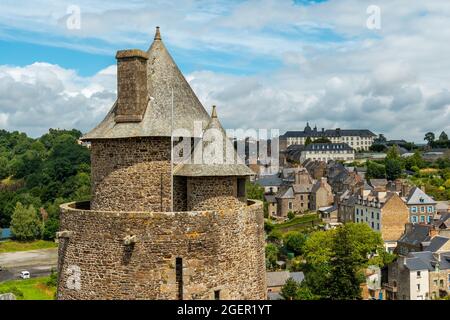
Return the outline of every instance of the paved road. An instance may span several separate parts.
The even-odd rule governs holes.
[[[35,277],[46,276],[50,274],[52,268],[56,268],[57,262],[57,248],[50,248],[52,249],[47,249],[26,251],[0,254],[0,265],[3,269],[0,273],[0,282],[14,279],[18,279],[20,272],[25,270],[30,272],[31,277]]]
[[[21,271],[25,271],[25,270],[30,272],[30,276],[31,278],[47,276],[51,274],[51,270],[56,269],[56,265],[52,265],[48,266],[33,266],[13,267],[3,268],[3,269],[0,273],[0,282],[11,280],[15,280],[20,279],[19,276]]]

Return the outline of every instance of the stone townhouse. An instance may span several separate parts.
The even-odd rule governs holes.
[[[407,206],[403,201],[396,193],[390,192],[373,191],[366,195],[359,195],[357,202],[355,205],[355,213],[354,218],[356,223],[366,223],[373,230],[381,233],[382,238],[385,243],[386,250],[391,252],[395,249],[397,241],[403,234],[405,225],[409,220],[409,212]]]
[[[362,186],[363,187],[359,187],[359,183],[350,189],[346,189],[342,194],[342,192],[335,197],[335,202],[338,208],[338,221],[343,223],[356,221],[355,218],[355,206],[357,202],[359,195],[366,197],[373,191],[373,188],[365,182]],[[355,188],[358,186],[358,189]]]
[[[368,150],[372,144],[376,135],[369,130],[365,129],[360,130],[344,129],[337,128],[325,130],[323,127],[322,130],[318,130],[317,127],[311,128],[308,122],[303,131],[289,131],[284,134],[283,138],[286,142],[286,146],[295,145],[304,145],[308,137],[312,140],[320,138],[328,138],[333,143],[346,143],[356,150]]]
[[[301,213],[310,209],[310,199],[314,181],[304,167],[297,167],[292,169],[293,179],[292,184],[287,184],[281,187],[278,192],[274,197],[265,197],[269,201],[270,212],[276,212],[276,216],[281,217],[286,217],[289,211],[296,213]]]
[[[430,224],[433,222],[433,218],[436,212],[436,201],[426,194],[422,189],[418,187],[413,187],[410,191],[408,195],[404,199],[409,209],[410,215],[410,223],[417,223]]]
[[[351,222],[355,221],[354,217],[355,209],[355,205],[358,199],[357,195],[353,194],[348,190],[343,193],[343,194],[339,195],[335,201],[336,203],[337,201],[338,211],[338,222],[344,223]]]
[[[295,200],[295,196],[293,188],[290,186],[286,186],[282,188],[281,188],[277,194],[275,195],[276,207],[276,216],[279,217],[287,217],[289,212],[295,212],[300,209],[299,208],[298,204]]]
[[[302,163],[302,164],[307,170],[308,172],[314,180],[317,180],[321,178],[326,176],[327,172],[327,165],[325,162],[321,161],[309,159]]]
[[[264,197],[267,203],[267,210],[269,215],[275,217],[277,216],[277,201],[274,194],[265,194]]]
[[[438,253],[426,250],[421,252],[411,252],[404,256],[399,256],[399,258],[388,266],[388,282],[383,285],[388,300],[427,300],[447,297],[450,293],[450,251]]]
[[[319,180],[315,182],[314,186],[312,187],[310,201],[310,210],[317,211],[321,207],[326,207],[332,205],[334,202],[334,196],[331,187],[327,182],[327,178],[324,177]]]
[[[215,110],[209,115],[200,102],[165,47],[158,27],[153,42],[148,52],[135,49],[118,51],[117,56],[118,98],[102,122],[81,139],[91,142],[92,200],[61,205],[58,256],[58,275],[57,298],[62,300],[79,299],[91,300],[120,299],[177,299],[181,300],[202,299],[266,299],[265,254],[263,206],[261,202],[246,198],[245,181],[254,174],[237,155],[219,121]],[[206,151],[200,159],[192,162],[192,155],[177,147],[185,145],[187,150]],[[182,154],[182,158],[174,164],[174,156]],[[183,144],[172,136],[180,134]]]
[[[370,184],[375,191],[380,191],[385,192],[383,191],[388,191],[387,186],[388,186],[388,182],[387,179],[369,179],[368,183]]]
[[[442,298],[450,295],[450,251],[448,251],[433,255],[433,258],[430,262],[431,267],[435,267],[429,272],[429,288],[431,299]]]

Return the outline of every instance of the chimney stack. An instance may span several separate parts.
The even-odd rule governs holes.
[[[117,106],[115,110],[115,123],[128,122],[141,122],[146,110],[149,99],[147,85],[147,62],[149,58],[148,54],[142,50],[134,49],[118,51],[116,55],[117,63],[117,85],[118,93]]]

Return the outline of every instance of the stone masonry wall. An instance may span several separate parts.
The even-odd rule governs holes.
[[[74,209],[75,203],[61,206],[60,231],[66,231],[66,237],[59,238],[58,287],[57,299],[176,299],[178,291],[176,280],[175,261],[177,257],[183,258],[183,299],[214,299],[214,290],[220,290],[220,299],[266,299],[264,237],[264,224],[262,202],[257,202],[252,205],[233,210],[222,210],[197,212],[151,213],[109,212]],[[74,278],[73,267],[79,268],[79,288],[70,285],[70,280]],[[122,240],[128,235],[136,235],[137,242],[133,245],[125,245]]]
[[[187,178],[185,177],[178,176],[174,176],[174,196],[173,194],[174,200],[174,211],[187,211]]]
[[[405,224],[409,222],[409,212],[408,208],[398,195],[393,195],[391,199],[382,207],[381,214],[381,234],[384,241],[395,241],[399,239],[403,234],[405,229]]]
[[[171,194],[170,159],[170,137],[149,137],[147,138],[136,138],[105,140],[93,140],[91,146],[92,194],[91,208],[95,210],[128,211],[171,211]]]
[[[189,211],[196,210],[227,209],[238,208],[247,204],[237,197],[237,178],[232,176],[230,177],[187,177],[187,207]]]

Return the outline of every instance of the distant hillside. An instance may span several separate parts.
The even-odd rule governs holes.
[[[77,130],[62,130],[50,129],[48,133],[37,139],[30,138],[25,133],[0,131],[0,227],[9,227],[11,216],[18,201],[25,205],[33,205],[40,217],[44,211],[49,215],[47,225],[53,229],[57,228],[58,216],[58,204],[74,200],[89,200],[90,188],[90,150],[78,144],[81,132]],[[48,237],[50,237],[54,230],[48,230]]]

